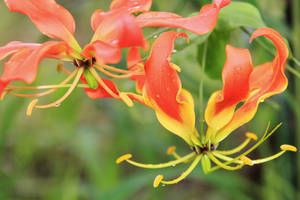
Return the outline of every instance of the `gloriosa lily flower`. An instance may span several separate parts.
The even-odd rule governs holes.
[[[170,147],[166,153],[174,156],[176,160],[160,164],[143,164],[131,160],[132,154],[126,154],[117,159],[117,164],[125,161],[136,166],[146,168],[159,168],[170,167],[181,163],[192,162],[189,168],[176,179],[169,181],[163,180],[163,175],[158,175],[154,181],[154,188],[161,184],[173,184],[182,180],[201,162],[203,170],[206,174],[220,168],[231,170],[236,170],[241,168],[245,165],[253,165],[263,163],[275,159],[287,151],[297,151],[296,147],[289,145],[282,145],[280,153],[264,158],[255,160],[251,160],[247,155],[255,149],[278,129],[280,125],[276,126],[273,130],[269,132],[269,125],[263,137],[254,145],[239,155],[234,157],[229,156],[237,153],[243,150],[251,140],[257,141],[258,137],[253,133],[246,133],[246,138],[244,142],[232,150],[217,150],[219,143],[235,130],[252,119],[257,111],[258,104],[273,95],[281,93],[286,89],[288,82],[284,73],[285,65],[288,55],[288,50],[284,40],[280,34],[269,28],[262,28],[255,31],[250,39],[250,41],[257,37],[263,36],[271,40],[276,47],[277,53],[272,62],[268,62],[253,68],[250,53],[247,49],[240,49],[227,45],[226,50],[226,62],[224,66],[222,74],[223,86],[222,90],[217,91],[211,95],[205,113],[205,118],[208,127],[206,133],[199,134],[195,127],[195,117],[193,101],[191,94],[187,91],[181,88],[181,82],[177,73],[181,69],[170,61],[170,56],[172,52],[174,40],[178,37],[186,37],[184,33],[170,32],[163,33],[154,44],[150,57],[145,64],[139,62],[138,66],[144,66],[145,72],[145,76],[136,76],[137,86],[138,90],[142,92],[145,100],[145,103],[155,110],[158,119],[165,128],[184,139],[191,148],[193,152],[181,158],[175,151],[175,147]],[[135,56],[131,56],[132,61],[137,60]],[[211,167],[211,162],[215,163],[215,166]],[[242,102],[242,105],[237,108],[237,105]]]
[[[94,99],[98,98],[111,97],[122,100],[129,106],[133,106],[132,99],[143,103],[143,98],[139,95],[132,93],[120,92],[112,81],[104,79],[99,75],[96,69],[111,78],[129,78],[133,76],[144,75],[139,72],[109,66],[108,64],[117,64],[121,59],[121,49],[131,47],[141,47],[147,50],[148,44],[143,35],[142,30],[143,27],[172,27],[185,29],[197,34],[203,34],[212,30],[216,24],[218,16],[219,10],[230,3],[230,0],[217,0],[212,4],[207,5],[202,8],[197,16],[185,18],[173,13],[161,12],[153,12],[149,11],[153,0],[113,0],[110,6],[110,11],[106,12],[99,10],[95,11],[91,18],[91,24],[95,33],[90,43],[82,49],[74,38],[75,22],[71,14],[64,8],[57,4],[55,0],[4,0],[5,3],[12,12],[19,12],[27,15],[42,33],[47,36],[62,41],[49,41],[42,44],[15,42],[11,42],[0,48],[0,60],[5,58],[11,56],[10,60],[5,63],[4,71],[0,79],[0,93],[2,100],[7,93],[17,96],[36,98],[29,105],[27,111],[27,115],[31,115],[33,108],[40,108],[40,109],[59,106],[73,91],[77,87],[82,87],[90,98]],[[17,87],[9,84],[14,81],[22,81],[30,85],[35,80],[40,62],[45,58],[53,58],[62,61],[71,61],[76,69],[72,72],[67,71],[60,63],[58,66],[58,71],[63,71],[69,75],[66,79],[56,85],[31,86]],[[38,97],[44,96],[56,91],[60,88],[69,88],[63,96],[54,102],[46,105],[38,105]],[[31,90],[34,89],[49,89],[41,93],[27,94],[14,93],[14,90]],[[136,18],[134,14],[141,13]],[[84,84],[78,84],[81,80]]]

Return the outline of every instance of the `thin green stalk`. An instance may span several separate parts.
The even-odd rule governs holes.
[[[292,1],[293,23],[293,43],[295,60],[297,57],[299,60],[300,56],[300,37],[299,39],[300,33],[300,12],[299,14],[300,6],[300,1],[298,0],[294,0]],[[300,108],[300,103],[299,105],[300,99],[300,81],[299,79],[295,79],[295,91],[294,91],[296,102],[298,102],[297,106],[296,104],[295,106],[298,111]],[[295,132],[296,142],[296,146],[300,145],[300,123],[296,123],[300,121],[300,116],[296,114],[295,119],[295,124],[296,128]],[[298,152],[297,157],[297,166],[295,171],[297,178],[297,184],[296,188],[299,188],[300,184],[300,155]],[[300,192],[299,189],[297,195],[298,199],[300,199]]]
[[[204,83],[205,71],[206,63],[207,51],[208,45],[208,41],[207,39],[203,46],[202,62],[200,68],[201,66],[201,71],[199,91],[199,96],[200,114],[200,133],[201,139],[204,138],[204,107],[203,94],[204,86],[203,88]]]

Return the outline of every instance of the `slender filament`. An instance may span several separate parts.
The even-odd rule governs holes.
[[[129,159],[126,160],[126,161],[131,164],[138,167],[145,168],[153,169],[164,168],[174,166],[185,161],[190,159],[196,155],[194,152],[193,152],[189,154],[183,157],[182,157],[179,159],[164,163],[158,164],[144,164],[133,161]]]
[[[197,156],[196,157],[187,170],[185,171],[177,178],[169,181],[165,181],[161,180],[161,183],[164,184],[175,184],[179,182],[188,176],[194,169],[197,165],[201,159],[202,158],[202,154]]]
[[[63,102],[73,91],[76,87],[80,79],[82,74],[83,74],[84,68],[79,68],[79,69],[73,82],[68,90],[61,98],[54,102],[49,104],[43,105],[35,105],[35,108],[43,109],[46,108],[55,107]]]

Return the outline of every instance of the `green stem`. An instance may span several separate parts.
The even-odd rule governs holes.
[[[206,62],[207,52],[208,44],[208,40],[205,41],[203,48],[202,60],[201,67],[201,71],[199,91],[199,96],[200,114],[200,133],[201,139],[204,139],[205,136],[204,131],[204,107],[203,94],[204,86],[203,88],[204,82],[205,72]]]
[[[298,0],[293,0],[292,3],[293,15],[292,20],[293,18],[293,43],[295,59],[297,60],[296,58],[300,59],[300,37],[299,39],[300,33],[300,15],[299,11],[300,7],[300,1]],[[299,105],[300,99],[300,81],[299,79],[295,79],[295,91],[294,91],[296,102],[298,102],[295,106],[297,111],[298,110],[300,109],[300,103]],[[296,142],[296,146],[300,145],[300,123],[296,123],[300,121],[300,116],[296,114],[295,119],[295,125],[296,131],[295,129]],[[296,188],[299,188],[300,184],[300,159],[300,155],[298,152],[297,157],[297,164],[298,168],[296,167],[295,173],[297,177],[297,184]],[[299,199],[300,197],[300,193],[298,190],[297,199]]]

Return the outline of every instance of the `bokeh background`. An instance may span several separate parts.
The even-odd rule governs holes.
[[[269,163],[244,168],[238,171],[232,172],[221,170],[205,176],[200,166],[186,179],[179,184],[153,189],[152,183],[155,176],[162,173],[168,178],[175,178],[188,166],[182,165],[162,170],[140,169],[125,163],[120,165],[115,164],[116,158],[125,153],[132,153],[135,160],[148,163],[159,163],[172,159],[165,154],[168,146],[175,145],[180,155],[184,155],[190,151],[189,147],[179,138],[165,130],[158,122],[153,111],[137,103],[130,109],[122,102],[111,99],[90,100],[81,89],[77,89],[60,107],[43,110],[34,110],[32,117],[25,116],[26,108],[30,100],[8,95],[0,104],[0,199],[27,200],[103,200],[159,200],[163,199],[182,200],[227,200],[240,199],[244,200],[257,199],[288,200],[300,199],[299,193],[300,183],[300,154],[288,152],[283,156]],[[278,152],[281,144],[288,143],[300,147],[300,79],[288,72],[289,86],[286,92],[271,98],[260,105],[258,112],[253,120],[233,133],[225,141],[220,148],[233,147],[243,141],[245,131],[254,132],[261,137],[269,121],[273,127],[282,122],[280,129],[266,142],[251,154],[250,158],[258,158]],[[300,50],[299,16],[300,10],[298,0],[247,0],[259,10],[265,23],[279,32],[288,39],[298,59]],[[204,99],[205,105],[211,93],[221,87],[221,82],[217,76],[213,79],[206,74],[202,74],[198,62],[199,46],[200,42],[195,42],[173,54],[172,61],[182,68],[181,76],[184,88],[192,92],[196,104],[197,120],[199,117],[199,101],[199,82],[204,76]],[[41,42],[48,40],[35,27],[28,18],[18,13],[10,13],[2,1],[0,5],[0,46],[4,45],[10,41]],[[93,34],[90,24],[90,17],[95,9],[108,10],[110,0],[56,0],[72,13],[77,23],[76,37],[81,45],[88,43]],[[210,2],[206,0],[155,0],[151,10],[171,11],[186,16],[197,11],[203,5]],[[247,34],[238,29],[230,35],[230,43],[237,47],[250,47],[256,65],[273,58],[255,42],[249,46]],[[56,62],[49,60],[42,62],[36,84],[54,84],[63,79],[64,75],[56,72]],[[42,98],[42,102],[47,103],[59,98],[65,91],[61,90],[55,94]],[[121,81],[119,85],[124,90],[134,90],[134,81]],[[149,35],[157,29],[146,29],[144,34]],[[216,59],[223,56],[218,54],[208,59]],[[118,66],[125,67],[125,59]],[[291,66],[299,70],[291,61]],[[221,66],[208,66],[208,69]],[[2,63],[0,72],[4,69]]]

